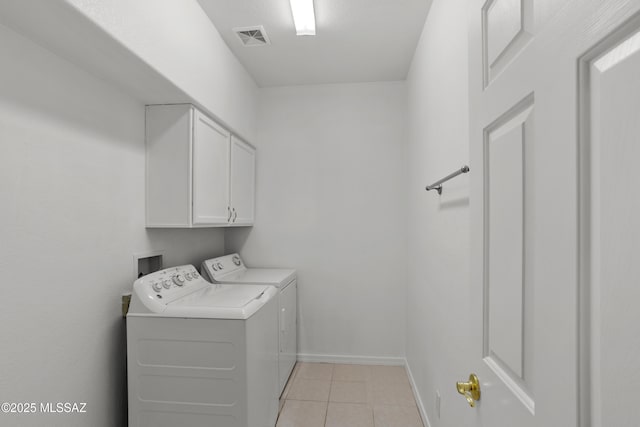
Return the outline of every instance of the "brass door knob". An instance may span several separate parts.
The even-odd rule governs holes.
[[[481,395],[480,388],[478,377],[472,373],[469,377],[469,382],[457,382],[456,385],[457,391],[464,396],[471,407],[475,407],[475,402],[479,400]]]

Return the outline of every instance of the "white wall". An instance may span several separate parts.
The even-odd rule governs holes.
[[[121,317],[120,294],[130,289],[133,279],[133,253],[157,249],[165,250],[165,266],[187,263],[199,264],[205,258],[223,253],[223,235],[221,230],[144,230],[144,110],[142,104],[9,30],[0,26],[0,181],[0,269],[3,281],[0,303],[0,395],[4,402],[87,402],[87,413],[82,415],[1,415],[1,425],[122,426],[125,415],[124,323]]]
[[[229,49],[206,14],[196,0],[117,0],[109,1],[87,0],[65,0],[137,56],[237,133],[250,141],[255,140],[255,92],[257,88],[252,78]]]
[[[257,132],[257,195],[256,224],[251,230],[227,230],[226,251],[239,251],[249,266],[287,266],[297,269],[299,274],[299,353],[321,357],[330,355],[379,358],[383,361],[404,356],[406,256],[406,184],[405,163],[406,94],[404,82],[286,87],[259,90]]]
[[[408,245],[407,336],[407,359],[432,427],[466,425],[464,416],[472,416],[464,399],[457,395],[454,382],[468,378],[470,367],[465,364],[467,348],[465,342],[469,328],[467,313],[469,306],[469,174],[463,175],[445,184],[442,196],[433,191],[425,193],[424,186],[467,164],[469,159],[468,138],[467,0],[434,0],[407,79],[409,146]],[[441,419],[436,418],[434,407],[436,389],[442,394]]]

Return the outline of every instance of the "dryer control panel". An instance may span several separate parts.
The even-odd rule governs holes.
[[[203,262],[203,274],[207,273],[212,280],[220,280],[225,275],[240,270],[246,269],[240,257],[237,253],[227,255],[207,260]]]
[[[149,274],[140,278],[135,281],[133,286],[135,294],[145,306],[155,312],[162,311],[166,305],[184,296],[210,284],[200,276],[194,266],[190,265],[183,265],[162,270]]]

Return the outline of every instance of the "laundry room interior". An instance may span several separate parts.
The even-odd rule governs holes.
[[[606,199],[616,212],[603,210],[590,226],[581,221],[609,182],[632,186],[633,141],[640,132],[581,109],[584,90],[591,103],[636,102],[640,88],[615,92],[607,72],[638,66],[638,43],[626,45],[625,60],[598,61],[638,34],[640,2],[631,0],[540,2],[534,12],[531,0],[445,0],[359,1],[313,0],[315,34],[295,29],[290,0],[56,0],[0,1],[0,196],[0,267],[6,282],[0,310],[3,344],[0,348],[0,426],[102,426],[151,425],[266,427],[440,427],[493,425],[624,426],[634,413],[617,410],[612,399],[630,399],[633,393],[617,389],[623,372],[606,370],[640,355],[636,337],[623,326],[639,320],[624,309],[590,312],[585,288],[622,306],[640,294],[622,286],[608,291],[582,273],[596,256],[604,278],[619,284],[636,275],[635,269],[606,270],[615,257],[589,249],[583,235],[619,235],[631,254],[640,229],[637,219],[611,220],[638,208],[637,198]],[[132,367],[127,365],[127,320],[122,314],[138,280],[156,305],[169,308],[172,296],[213,279],[204,273],[205,261],[236,254],[224,265],[296,270],[297,290],[294,325],[296,367],[286,373],[284,392],[277,391],[273,420],[259,419],[245,400],[239,407],[242,415],[204,419],[227,404],[213,404],[181,418],[188,410],[157,390],[135,404],[156,418],[131,413]],[[175,143],[156,159],[151,153],[150,106],[181,108],[188,138],[198,138],[198,118],[211,122],[227,144],[237,141],[251,153],[251,175],[234,179],[232,145],[226,145],[225,158],[207,161],[187,138],[179,153]],[[627,129],[620,168],[604,162],[593,171],[616,170],[620,175],[584,177],[581,122],[586,116],[602,129]],[[221,177],[225,202],[205,200],[207,188],[196,179]],[[233,206],[233,179],[245,184],[244,209]],[[599,342],[587,329],[599,320],[612,332]],[[489,286],[489,265],[496,281],[517,278],[521,287]],[[509,155],[524,159],[519,170],[498,167]],[[184,221],[154,220],[153,213],[185,213]],[[251,394],[251,350],[235,365],[244,366]],[[143,321],[155,318],[139,294],[137,302]],[[515,138],[520,151],[501,151],[499,143]],[[155,123],[164,131],[174,124],[160,115]],[[274,338],[283,321],[273,307]],[[152,282],[156,271],[182,267]],[[595,131],[584,140],[596,147]],[[162,320],[187,317],[179,311]],[[182,356],[192,363],[203,355]]]

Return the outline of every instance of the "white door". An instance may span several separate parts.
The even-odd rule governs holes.
[[[633,187],[633,154],[640,154],[638,59],[629,59],[611,67],[614,71],[599,73],[595,83],[578,85],[589,66],[578,67],[586,60],[583,54],[602,42],[613,46],[610,34],[640,9],[639,0],[592,1],[588,0],[472,0],[469,19],[470,65],[470,141],[472,248],[471,257],[472,315],[469,371],[478,374],[482,395],[474,410],[474,426],[630,426],[633,391],[617,388],[615,395],[607,395],[625,379],[622,372],[633,375],[640,348],[636,333],[619,331],[628,320],[640,321],[624,308],[627,301],[640,293],[627,283],[636,278],[638,245],[639,227],[632,210],[640,207],[637,188]],[[618,138],[617,158],[593,157],[593,188],[586,183],[591,174],[585,172],[585,136],[596,135],[591,143],[609,148],[610,139]],[[605,308],[595,293],[590,301],[599,306],[601,315],[590,319],[585,269],[594,275],[593,288],[601,291],[603,281],[615,281],[627,291],[607,289],[612,306]],[[596,380],[590,393],[589,343],[600,352],[590,362],[599,362],[601,385]],[[591,403],[597,403],[606,421],[591,424]],[[639,44],[637,39],[610,57],[624,57]],[[617,233],[626,237],[615,253],[608,252]],[[594,242],[593,251],[585,255],[591,233],[608,238]],[[597,220],[584,225],[585,214],[598,207]],[[589,98],[598,102],[588,114],[580,114]],[[629,28],[617,40],[632,40],[634,32]],[[595,256],[600,261],[595,272],[586,267]],[[624,167],[612,167],[624,157],[629,163]],[[585,339],[599,330],[600,341]],[[459,380],[465,380],[469,372],[461,372]],[[601,175],[607,166],[613,174]],[[617,207],[629,210],[620,216]],[[604,318],[610,321],[604,331]],[[580,127],[592,132],[577,132]],[[585,199],[595,204],[581,204]]]
[[[232,215],[231,222],[236,225],[247,224],[253,224],[254,218],[255,184],[255,149],[236,137],[232,135],[231,154],[231,203]]]
[[[193,165],[193,224],[198,225],[227,224],[231,214],[229,203],[229,164],[230,134],[214,122],[196,110],[194,116]]]

